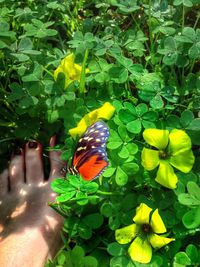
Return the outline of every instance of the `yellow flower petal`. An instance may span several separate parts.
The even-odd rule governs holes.
[[[153,248],[158,249],[162,247],[175,240],[176,239],[170,238],[168,238],[160,236],[156,234],[151,234],[151,236],[150,234],[148,238],[149,240],[149,241],[151,244]]]
[[[54,79],[56,80],[59,73],[62,72],[64,73],[63,68],[60,66],[58,66],[56,70],[54,72]]]
[[[170,164],[179,170],[185,173],[189,173],[192,168],[195,160],[195,158],[193,154],[192,150],[185,150],[187,151],[182,151],[181,153],[174,155],[171,156],[169,160]]]
[[[70,133],[71,137],[75,139],[77,135],[78,136],[80,137],[86,130],[95,120],[94,121],[90,119],[90,117],[87,113],[81,120],[78,124],[77,127],[73,128],[69,130],[69,135]]]
[[[152,255],[152,249],[150,244],[147,240],[143,240],[139,237],[136,237],[135,239],[130,246],[128,250],[128,252],[132,260],[135,261],[142,263],[149,263],[151,261]]]
[[[80,136],[85,132],[88,127],[97,121],[101,119],[105,119],[108,120],[113,116],[115,109],[110,103],[106,102],[101,108],[94,110],[84,116],[78,124],[77,127],[73,128],[69,130],[69,134],[74,138],[76,138],[76,136]]]
[[[143,136],[146,142],[152,146],[153,146],[161,150],[165,149],[168,143],[169,130],[151,129],[145,129],[143,133]]]
[[[75,67],[74,69],[74,61],[75,57],[74,54],[70,53],[72,54],[67,55],[63,60],[62,58],[61,65],[65,73],[68,74],[72,71],[74,71]]]
[[[163,186],[171,189],[175,189],[178,181],[178,179],[175,173],[174,172],[173,167],[166,161],[162,160],[161,162],[160,160],[160,165],[158,170],[156,179],[155,180]]]
[[[166,228],[163,222],[161,217],[160,216],[158,212],[158,209],[156,209],[153,213],[151,217],[151,219],[150,224],[154,233],[164,233],[166,232]]]
[[[74,64],[75,57],[73,53],[72,53],[68,55],[61,61],[61,63],[54,72],[54,78],[56,81],[58,74],[58,73],[63,72],[65,75],[65,87],[66,87],[75,80],[81,81],[80,80],[82,68],[81,66],[75,63]],[[87,69],[86,67],[85,73],[88,73],[89,71],[88,67]]]
[[[111,104],[109,102],[105,102],[103,106],[102,107],[98,109],[98,119],[102,119],[100,118],[104,119],[109,120],[113,115],[115,111],[115,107]]]
[[[149,218],[150,212],[153,210],[146,205],[147,204],[141,203],[139,207],[137,207],[136,211],[136,215],[134,216],[133,221],[137,224],[148,224],[149,222]]]
[[[126,244],[132,241],[136,235],[137,233],[137,228],[138,228],[136,224],[131,224],[131,225],[124,227],[120,229],[117,229],[115,232],[115,237],[117,242],[121,244]]]
[[[74,54],[71,54],[67,56],[62,60],[61,64],[63,68],[64,72],[68,78],[72,81],[76,80],[80,80],[81,70],[82,72],[82,67],[77,64],[74,63],[74,58],[75,60]]]
[[[159,164],[160,161],[159,156],[159,151],[145,148],[143,148],[141,156],[142,160],[142,166],[147,170],[152,170],[156,168]]]
[[[169,152],[174,156],[175,156],[183,152],[184,151],[189,151],[187,150],[191,149],[191,140],[189,136],[182,130],[173,129],[170,133],[169,136],[169,140],[170,140],[168,148]]]

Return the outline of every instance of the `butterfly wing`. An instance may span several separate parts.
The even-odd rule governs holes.
[[[77,145],[74,155],[72,163],[74,168],[80,173],[84,180],[91,180],[96,178],[101,175],[104,169],[108,166],[108,162],[106,150],[106,142],[109,136],[109,132],[108,128],[104,122],[98,121],[89,127],[80,139]]]

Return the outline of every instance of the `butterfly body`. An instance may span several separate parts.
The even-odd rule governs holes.
[[[72,161],[72,166],[67,168],[68,172],[74,175],[80,174],[84,180],[92,180],[99,177],[107,166],[108,166],[108,162],[106,150],[106,143],[108,139],[109,135],[109,129],[103,121],[98,121],[86,129],[86,131],[79,140],[76,148],[74,154]]]

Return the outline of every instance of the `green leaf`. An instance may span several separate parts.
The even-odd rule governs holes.
[[[187,184],[187,189],[189,194],[193,197],[200,201],[200,188],[195,182],[191,181],[190,180]]]
[[[178,252],[175,256],[175,261],[176,263],[181,264],[185,266],[186,265],[190,265],[191,263],[191,261],[187,254],[184,252]]]
[[[117,148],[121,146],[123,142],[122,141],[118,134],[118,133],[111,129],[110,131],[110,135],[109,142],[107,145],[108,148],[112,150]]]
[[[91,256],[85,256],[87,257],[83,258],[82,263],[84,267],[97,267],[98,266],[98,262],[97,262],[96,258],[95,258]]]
[[[170,115],[168,116],[166,121],[168,126],[174,128],[179,128],[177,129],[181,128],[180,121],[179,122],[179,117],[175,115]]]
[[[124,255],[125,251],[124,247],[118,243],[117,242],[113,242],[113,243],[108,244],[107,250],[110,255],[115,256],[120,256]]]
[[[123,143],[122,141],[110,141],[107,145],[108,148],[112,150],[113,150],[121,146]]]
[[[104,219],[103,221],[103,216],[101,214],[97,213],[93,213],[93,214],[88,215],[83,218],[83,222],[90,227],[90,228],[95,229],[99,228],[103,223]]]
[[[60,194],[68,192],[73,191],[76,189],[70,185],[66,179],[60,178],[58,179],[56,179],[51,182],[51,187],[53,191]]]
[[[87,240],[91,238],[92,236],[92,229],[82,222],[80,223],[79,223],[78,227],[78,231],[81,238]]]
[[[71,175],[70,175],[68,179],[69,184],[74,187],[74,188],[79,189],[80,185],[80,179],[78,177]]]
[[[118,152],[119,157],[125,159],[123,158],[128,158],[129,156],[129,151],[126,146],[127,145],[123,145],[122,148],[119,153]]]
[[[193,263],[197,262],[198,258],[198,254],[199,254],[197,249],[195,245],[191,244],[189,244],[186,248],[186,252],[189,258],[191,259],[192,263]]]
[[[125,109],[121,109],[119,112],[119,119],[124,123],[128,123],[136,119],[138,117],[129,111],[130,110]]]
[[[42,74],[43,70],[42,66],[37,63],[35,63],[34,69],[32,73],[24,76],[23,75],[22,80],[25,82],[29,82],[40,81],[41,79]]]
[[[128,181],[128,177],[126,173],[121,169],[122,168],[118,166],[117,168],[116,175],[115,179],[117,184],[120,186],[124,186]]]
[[[138,164],[131,162],[126,162],[128,163],[123,163],[122,168],[126,174],[130,175],[131,176],[139,171],[139,167]]]
[[[159,109],[163,108],[164,104],[164,103],[161,96],[158,94],[152,99],[151,99],[150,103],[151,107],[155,109]]]
[[[193,5],[192,1],[188,0],[183,0],[183,5],[187,7],[192,7]]]
[[[86,181],[86,183],[84,180],[84,184],[80,186],[82,192],[86,192],[88,194],[92,194],[96,193],[99,187],[99,185],[95,182],[90,182]]]
[[[26,95],[26,93],[22,87],[17,83],[12,83],[11,85],[10,83],[11,92],[8,96],[8,100],[12,102],[13,101],[18,100],[22,98]]]
[[[130,155],[135,155],[138,151],[138,146],[134,143],[128,143],[126,147],[127,147],[128,150]]]
[[[21,62],[23,62],[29,60],[29,56],[23,54],[17,53],[11,53],[11,55],[15,57]]]
[[[108,82],[110,80],[110,76],[106,73],[102,72],[103,73],[99,73],[95,76],[95,80],[99,83],[101,83]]]
[[[82,192],[77,192],[76,194],[76,198],[77,204],[83,206],[87,204],[88,202],[88,197],[86,193]]]
[[[76,264],[77,262],[77,258],[80,263],[83,259],[85,255],[85,253],[82,247],[78,246],[75,246],[71,252],[71,254],[72,262]]]
[[[75,100],[75,94],[76,93],[67,91],[65,95],[65,99],[69,101]]]
[[[112,67],[109,71],[109,76],[112,77],[112,80],[117,83],[125,83],[127,81],[128,77],[128,70],[123,67]]]
[[[137,134],[141,132],[142,129],[141,120],[137,119],[138,120],[133,120],[135,121],[130,122],[126,125],[127,129],[129,132]]]
[[[199,131],[200,131],[200,118],[195,118],[197,119],[192,120],[190,124],[187,128],[188,130]]]
[[[178,54],[180,55],[177,56],[176,65],[181,68],[186,67],[189,63],[189,61],[187,57],[183,55]]]
[[[190,59],[198,59],[200,56],[200,47],[196,46],[198,45],[194,45],[189,49],[188,54]]]
[[[57,258],[58,261],[59,266],[60,265],[64,265],[66,259],[65,254],[63,251],[58,255],[58,260]]]
[[[177,60],[178,54],[177,52],[170,52],[164,56],[163,59],[163,63],[167,65],[173,65],[175,64]]]
[[[200,205],[200,200],[195,198],[195,197],[189,194],[185,193],[181,194],[178,196],[178,198],[179,202],[183,205],[192,206]]]
[[[110,262],[110,267],[134,267],[134,265],[130,266],[129,263],[130,265],[130,260],[125,256],[116,256],[118,257],[113,257]]]
[[[150,121],[144,120],[143,119],[142,124],[145,129],[150,128],[156,128],[156,123]]]
[[[181,115],[180,120],[181,125],[185,128],[189,126],[193,120],[194,119],[194,115],[190,110],[186,110],[184,111],[183,111]]]
[[[136,110],[138,117],[140,117],[144,115],[148,110],[148,108],[146,104],[142,103],[136,106]]]
[[[72,192],[68,192],[56,197],[56,200],[59,202],[65,202],[71,199],[76,193],[76,191],[70,191]]]
[[[33,96],[27,96],[23,98],[19,101],[19,106],[23,109],[25,109],[31,106],[33,106],[37,104],[39,100],[35,97]]]
[[[186,213],[184,215],[182,219],[184,226],[189,229],[196,229],[194,228],[199,227],[200,223],[200,205],[198,208],[194,208]]]
[[[115,230],[119,228],[121,223],[121,221],[119,217],[120,216],[111,217],[113,216],[109,217],[109,226],[111,230]]]
[[[105,217],[111,217],[113,213],[113,211],[111,203],[103,203],[103,205],[102,205],[100,210],[102,215]]]
[[[25,37],[21,39],[18,46],[18,51],[22,52],[23,51],[28,50],[32,50],[33,46],[33,44],[30,38]]]
[[[103,173],[103,177],[107,177],[107,178],[112,176],[114,173],[116,169],[117,168],[112,167],[108,167]]]
[[[196,34],[194,29],[190,27],[184,27],[182,33],[184,36],[188,37],[188,39],[189,39],[193,42],[194,42],[196,38]]]
[[[147,120],[152,121],[153,121],[153,122],[157,120],[158,118],[158,113],[155,111],[149,111],[145,113],[142,117],[143,119],[149,121]]]

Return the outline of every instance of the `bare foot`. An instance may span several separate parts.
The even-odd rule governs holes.
[[[5,170],[0,177],[0,266],[7,267],[42,267],[48,258],[52,258],[57,251],[61,243],[60,234],[60,230],[64,221],[47,203],[54,200],[55,196],[50,189],[50,183],[54,177],[60,177],[61,162],[59,164],[59,153],[52,151],[50,154],[51,172],[48,181],[44,182],[44,174],[42,160],[42,149],[41,145],[35,142],[29,142],[26,146],[24,151],[19,151],[11,160],[9,170]],[[50,140],[50,146],[55,146],[55,137]],[[10,184],[10,189],[8,193],[8,177]]]

